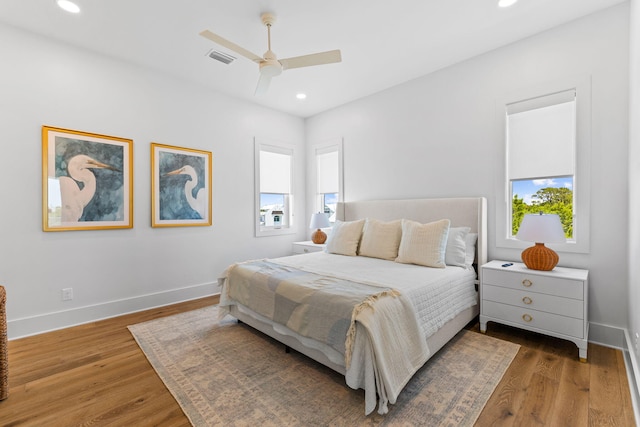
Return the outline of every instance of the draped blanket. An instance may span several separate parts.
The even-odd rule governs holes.
[[[225,273],[220,305],[224,307],[236,303],[241,304],[276,323],[285,326],[297,334],[326,344],[345,356],[346,376],[347,383],[351,388],[365,388],[365,413],[371,413],[375,407],[377,394],[379,398],[379,413],[387,413],[387,402],[393,403],[406,383],[428,358],[429,353],[411,304],[397,291],[391,288],[313,273],[265,260],[232,265]]]

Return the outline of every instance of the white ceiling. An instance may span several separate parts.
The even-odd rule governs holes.
[[[498,9],[496,0],[358,0],[74,0],[83,9],[79,15],[73,15],[59,9],[53,0],[0,0],[0,21],[54,39],[164,72],[258,104],[303,117],[307,117],[418,77],[452,64],[619,3],[626,0],[521,0],[510,8]],[[228,66],[205,56],[211,48],[231,53],[198,35],[201,30],[208,29],[261,56],[267,49],[267,34],[259,16],[266,11],[275,12],[277,20],[272,29],[272,49],[280,59],[334,49],[342,50],[342,63],[288,70],[273,79],[268,93],[260,98],[253,95],[258,78],[258,66],[249,60],[232,53],[237,59]],[[309,97],[302,101],[295,99],[296,92],[305,92]]]

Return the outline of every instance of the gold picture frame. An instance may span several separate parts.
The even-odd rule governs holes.
[[[212,226],[212,152],[156,143],[151,143],[152,221],[152,227],[203,226]]]
[[[49,126],[42,126],[42,167],[43,231],[65,231],[111,229],[124,229],[133,227],[133,141],[129,139]]]

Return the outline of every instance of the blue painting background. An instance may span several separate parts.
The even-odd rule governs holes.
[[[96,178],[96,191],[91,201],[86,205],[79,221],[123,221],[125,204],[124,197],[124,147],[115,145],[56,136],[55,141],[55,177],[69,176],[67,172],[67,164],[75,155],[84,154],[100,162],[115,167],[118,171],[106,169],[91,169]],[[83,188],[83,184],[75,180],[81,190]]]
[[[191,178],[187,175],[181,174],[166,176],[167,173],[177,170],[186,165],[190,165],[197,171],[198,183],[191,193],[195,197],[200,188],[206,188],[205,173],[205,158],[201,156],[195,156],[163,151],[159,151],[158,156],[159,184],[159,220],[166,220],[202,219],[198,212],[192,209],[187,201],[185,193],[185,183]]]

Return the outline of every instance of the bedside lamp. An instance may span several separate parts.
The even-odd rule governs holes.
[[[317,230],[311,234],[312,239],[313,243],[318,244],[322,244],[326,242],[327,236],[320,228],[325,228],[330,226],[330,224],[326,214],[318,212],[312,215],[309,228]]]
[[[564,243],[566,239],[558,214],[529,214],[525,215],[515,238],[524,241],[535,242],[535,245],[524,250],[521,255],[522,260],[529,269],[546,271],[550,271],[557,265],[559,258],[557,253],[543,244],[548,243]]]

